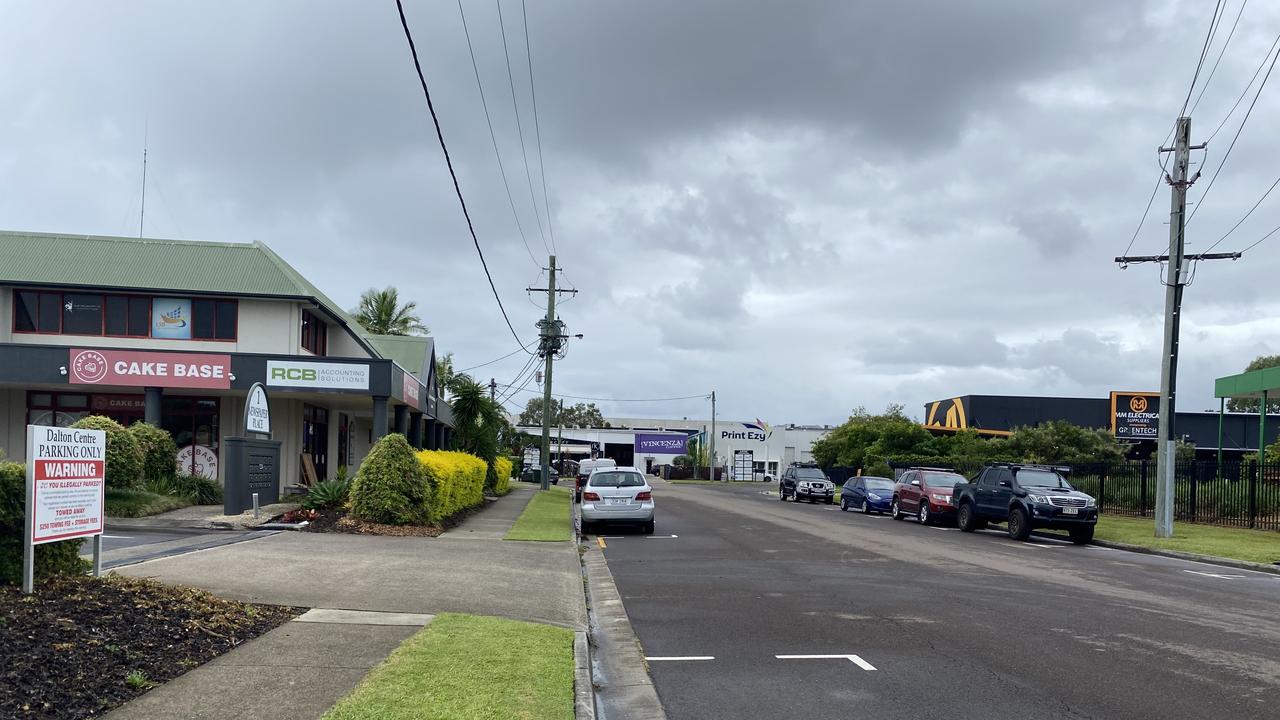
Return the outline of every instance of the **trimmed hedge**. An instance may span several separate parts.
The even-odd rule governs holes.
[[[133,436],[139,447],[142,457],[142,479],[147,482],[163,482],[173,479],[176,474],[176,458],[178,449],[171,433],[139,420],[127,429],[129,434]]]
[[[514,468],[514,464],[508,457],[498,456],[494,462],[494,470],[497,478],[494,489],[495,495],[502,496],[510,492],[510,482]]]
[[[358,518],[373,522],[398,525],[428,523],[430,519],[431,489],[425,479],[423,469],[404,435],[394,433],[383,437],[375,444],[360,466],[350,490],[351,513]]]
[[[446,451],[424,450],[415,454],[430,487],[430,522],[439,524],[465,510],[480,505],[484,502],[484,487],[488,466],[483,460],[462,451]]]
[[[107,487],[128,488],[139,488],[142,484],[144,459],[142,450],[134,434],[118,423],[104,416],[90,415],[73,424],[71,428],[102,430],[106,432],[106,483]]]
[[[17,584],[21,582],[23,559],[23,534],[25,515],[26,472],[25,465],[15,462],[0,462],[0,583]],[[34,574],[36,579],[58,574],[84,573],[90,565],[79,557],[81,539],[75,539],[38,545],[36,549]]]

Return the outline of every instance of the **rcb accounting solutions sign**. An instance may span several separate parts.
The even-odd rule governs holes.
[[[215,354],[175,353],[72,348],[69,352],[67,373],[70,384],[86,385],[215,389],[229,389],[231,381],[231,360],[229,355]]]
[[[1112,391],[1111,396],[1111,427],[1113,435],[1118,439],[1156,439],[1158,435],[1159,409],[1160,398],[1158,393],[1146,392],[1122,392]]]

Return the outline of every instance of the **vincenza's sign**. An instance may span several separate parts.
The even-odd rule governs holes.
[[[261,383],[254,383],[251,387],[246,398],[245,421],[246,432],[255,433],[271,436],[270,414],[267,393]]]

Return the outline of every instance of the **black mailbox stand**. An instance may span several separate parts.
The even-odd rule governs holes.
[[[224,437],[225,460],[224,513],[229,516],[239,514],[253,507],[253,494],[258,493],[260,506],[279,502],[281,441],[241,437]]]

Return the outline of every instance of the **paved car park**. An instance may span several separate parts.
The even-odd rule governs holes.
[[[606,534],[604,552],[670,718],[846,718],[1273,717],[1280,694],[1280,622],[1275,613],[1280,577],[1041,538],[1016,543],[997,530],[973,533],[844,511],[835,506],[779,503],[768,485],[678,486],[655,481],[658,535]]]
[[[107,569],[159,558],[167,557],[273,535],[277,531],[219,531],[173,528],[144,528],[138,527],[114,528],[108,525],[102,539],[103,568]],[[91,544],[87,541],[81,548],[81,554],[91,554]]]

